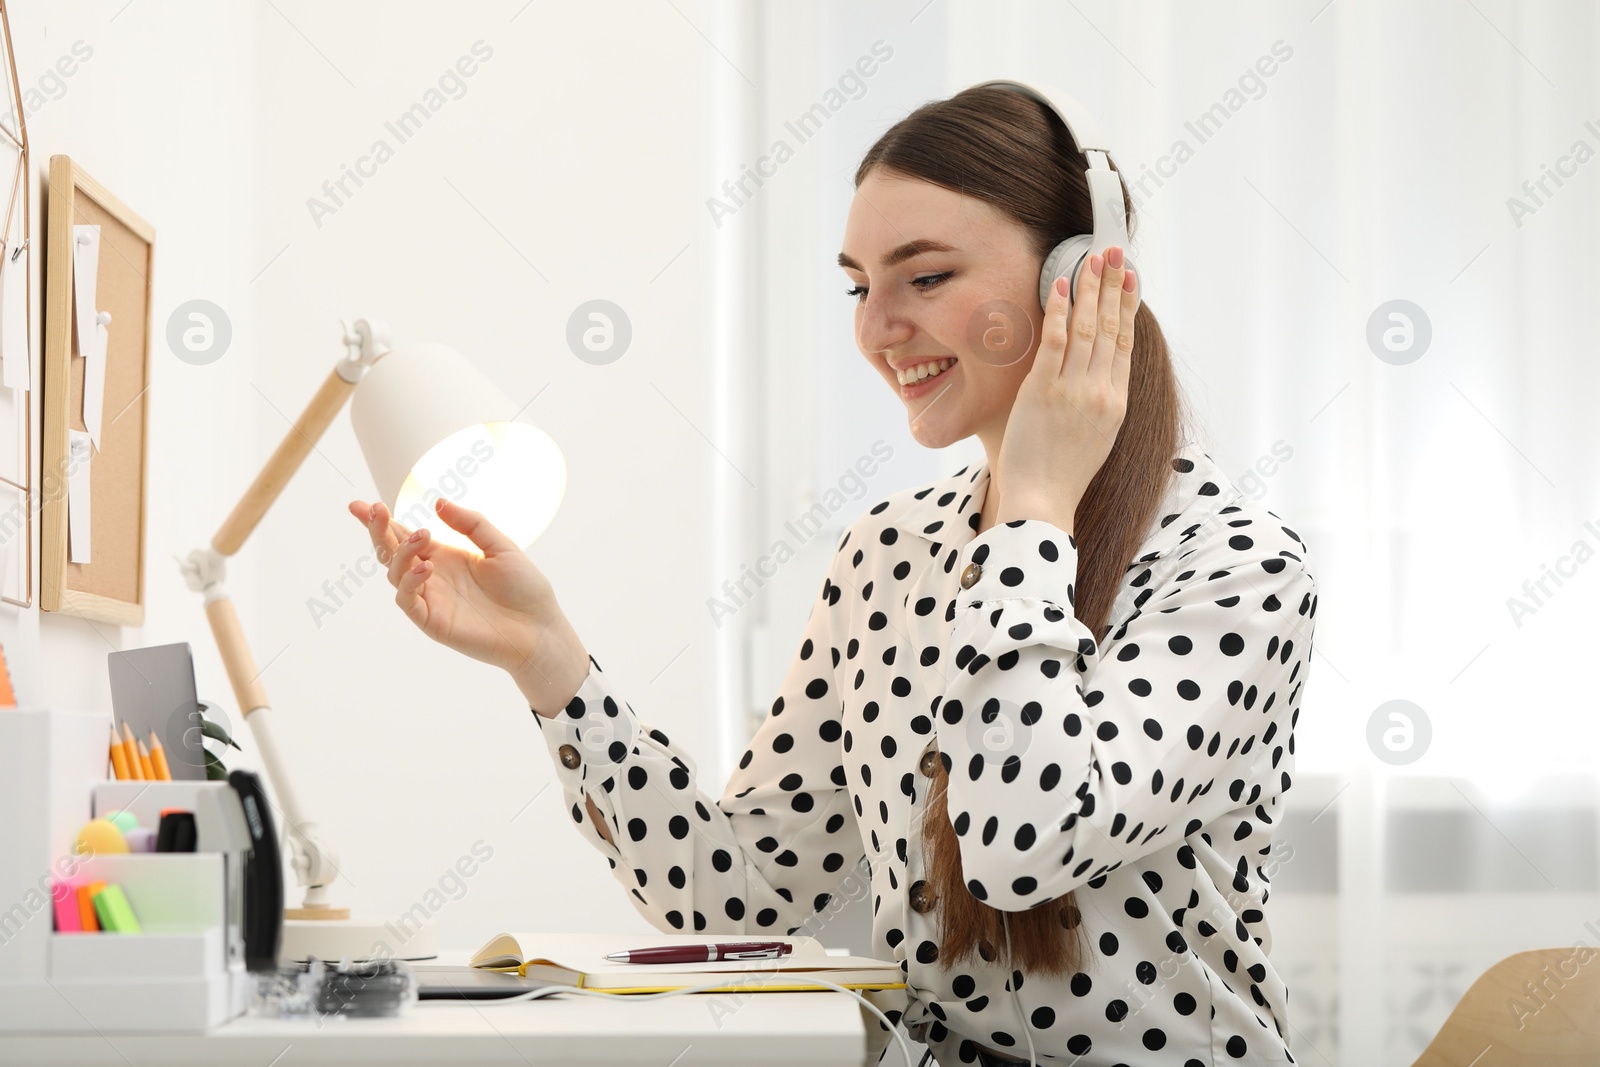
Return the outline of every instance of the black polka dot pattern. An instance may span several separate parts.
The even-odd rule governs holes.
[[[538,718],[573,825],[606,857],[637,910],[664,933],[815,935],[843,901],[871,898],[875,955],[899,963],[908,988],[892,1014],[945,1063],[977,1063],[978,1049],[1025,1057],[1028,1033],[1045,1062],[1097,1064],[1295,1063],[1288,1047],[1288,991],[1271,962],[1266,910],[1273,837],[1294,766],[1293,733],[1309,665],[1318,591],[1306,545],[1275,513],[1245,497],[1196,444],[1175,456],[1165,497],[1125,575],[1103,641],[1074,617],[1078,541],[1044,520],[1018,520],[975,533],[989,475],[981,466],[878,502],[842,536],[778,695],[717,802],[702,792],[691,756],[639,719],[595,663],[563,715]],[[970,890],[994,908],[1018,913],[1074,891],[1091,952],[1083,970],[1059,977],[1013,971],[994,950],[959,962],[944,956],[918,830],[934,755],[949,772],[949,808]],[[882,1024],[869,1025],[869,1063],[899,1056]],[[585,797],[601,812],[617,844],[602,839],[585,811]]]

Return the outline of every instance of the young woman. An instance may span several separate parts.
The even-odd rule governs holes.
[[[641,720],[573,632],[543,574],[480,515],[441,500],[439,515],[483,550],[467,554],[397,525],[382,505],[351,504],[384,557],[400,608],[431,638],[510,671],[539,719],[575,824],[608,861],[637,909],[661,930],[726,935],[793,934],[849,886],[863,860],[870,877],[875,955],[900,962],[908,990],[894,1013],[940,1062],[1174,1065],[1291,1063],[1286,987],[1272,965],[1266,916],[1272,837],[1293,767],[1293,735],[1314,628],[1318,590],[1303,541],[1271,511],[1244,496],[1197,445],[1180,441],[1180,401],[1165,339],[1115,246],[1037,299],[1042,258],[1058,241],[1093,230],[1084,157],[1054,113],[1017,92],[981,86],[918,109],[886,132],[860,164],[840,257],[855,305],[858,348],[905,404],[915,439],[934,449],[977,435],[987,462],[875,504],[842,535],[781,689],[718,802],[702,791],[691,756]]]

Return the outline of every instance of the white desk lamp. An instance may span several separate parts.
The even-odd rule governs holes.
[[[225,558],[238,551],[353,392],[352,425],[382,499],[397,519],[409,527],[428,526],[436,540],[471,548],[470,542],[440,521],[431,503],[440,495],[480,512],[520,546],[528,547],[548,525],[564,495],[566,476],[562,452],[542,430],[516,421],[510,401],[462,355],[442,345],[418,343],[391,348],[383,323],[359,319],[343,338],[348,352],[329,375],[207,547],[194,550],[181,565],[186,582],[204,597],[205,610],[241,711],[246,719],[279,803],[292,866],[305,894],[301,906],[286,908],[281,958],[368,959],[376,944],[393,940],[393,924],[349,919],[349,909],[332,904],[328,891],[337,875],[337,853],[305,815],[274,734],[272,711],[232,602],[224,588]],[[419,959],[435,955],[432,924],[427,922],[389,949],[395,958]]]

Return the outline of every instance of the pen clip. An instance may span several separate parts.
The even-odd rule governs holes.
[[[776,958],[786,954],[780,949],[762,949],[758,950],[751,950],[728,952],[720,956],[722,960],[743,960]]]

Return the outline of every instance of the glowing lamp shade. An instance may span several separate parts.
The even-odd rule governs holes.
[[[566,473],[564,458],[554,441],[537,427],[510,420],[514,410],[508,398],[460,353],[438,343],[399,344],[368,371],[351,400],[351,418],[357,439],[384,503],[401,523],[412,529],[427,526],[438,541],[472,549],[471,542],[439,520],[433,504],[440,496],[481,513],[523,549],[531,545],[550,523],[565,493]]]

